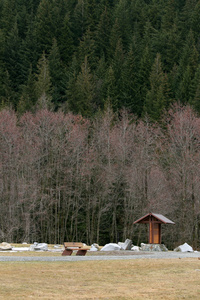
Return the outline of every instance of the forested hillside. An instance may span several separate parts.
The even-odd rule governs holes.
[[[102,110],[108,102],[115,112],[124,107],[140,117],[148,113],[153,120],[159,120],[163,108],[168,108],[172,102],[178,101],[183,104],[190,103],[200,113],[200,66],[199,62],[200,14],[200,1],[194,0],[67,0],[0,0],[0,95],[1,107],[9,105],[21,114],[27,111],[34,111],[40,108],[47,107],[54,110],[61,108],[66,112],[79,113],[84,116],[89,117],[93,116],[97,110]]]
[[[165,215],[174,221],[176,225],[162,225],[163,241],[170,249],[187,241],[196,248],[200,246],[200,118],[196,116],[190,107],[175,106],[166,115],[161,126],[155,125],[147,119],[138,121],[134,116],[124,110],[120,113],[120,117],[109,108],[104,113],[97,116],[92,121],[69,113],[53,112],[46,110],[39,110],[35,113],[26,113],[18,119],[14,111],[2,110],[0,114],[0,239],[9,241],[38,241],[52,243],[61,243],[65,240],[70,241],[81,241],[91,244],[95,242],[102,244],[109,242],[123,241],[127,238],[131,238],[135,244],[149,241],[145,225],[133,225],[134,221],[148,212],[157,212]]]
[[[134,221],[150,211],[164,214],[175,222],[175,226],[163,226],[163,243],[172,248],[180,243],[188,242],[195,247],[200,247],[200,63],[200,1],[193,0],[13,0],[0,0],[0,240],[10,242],[35,242],[61,243],[65,241],[81,241],[89,244],[122,241],[126,238],[131,238],[135,244],[148,241],[145,226],[132,225]]]

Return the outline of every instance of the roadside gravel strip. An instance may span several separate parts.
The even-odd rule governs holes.
[[[165,259],[180,258],[178,259],[185,258],[199,258],[200,260],[200,252],[185,252],[187,253],[168,251],[170,252],[159,252],[149,253],[149,252],[133,254],[129,255],[120,255],[120,253],[117,255],[99,255],[74,256],[76,255],[70,256],[62,256],[58,257],[52,256],[45,256],[47,257],[41,256],[36,257],[16,256],[0,256],[0,262],[32,262],[36,261],[47,262],[59,262],[63,261],[67,262],[80,261],[90,261],[99,260],[97,261],[106,260],[122,260],[143,259]]]

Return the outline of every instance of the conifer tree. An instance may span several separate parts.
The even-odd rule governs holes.
[[[1,18],[0,21],[0,28],[2,29],[6,37],[10,31],[13,27],[16,20],[16,1],[14,0],[4,0],[2,4]]]
[[[35,84],[36,86],[37,106],[39,108],[51,108],[52,106],[51,99],[52,101],[52,90],[50,74],[49,69],[49,63],[44,52],[43,52],[42,56],[39,61],[38,64],[37,69],[38,67],[38,72],[36,76],[37,79]]]
[[[95,70],[96,88],[96,101],[98,108],[103,109],[104,105],[104,100],[106,97],[106,91],[104,83],[106,71],[107,70],[107,66],[106,61],[104,56],[102,56],[99,60],[97,66],[96,70]]]
[[[85,1],[83,0],[79,0],[81,1],[78,1],[74,10],[74,11],[72,19],[72,26],[73,32],[75,39],[75,45],[77,45],[79,41],[83,36],[87,29],[87,6]]]
[[[8,71],[0,68],[0,77],[1,82],[0,85],[1,99],[0,104],[1,102],[1,108],[4,107],[6,107],[13,108],[14,104],[15,103],[13,99],[15,99],[15,92],[13,91],[11,82]]]
[[[113,99],[113,109],[116,110],[120,109],[124,106],[123,97],[123,77],[124,71],[123,73],[124,65],[124,51],[121,39],[119,37],[116,47],[111,64],[114,72],[115,82],[115,99]]]
[[[149,79],[152,66],[152,55],[150,51],[148,46],[146,46],[141,55],[141,58],[139,64],[137,77],[136,92],[136,97],[141,107],[143,107],[146,97],[147,91],[149,90],[150,86]]]
[[[85,57],[85,59],[81,67],[81,70],[77,76],[76,80],[74,82],[74,86],[70,86],[71,89],[68,89],[67,93],[68,97],[69,107],[72,112],[80,114],[84,116],[92,116],[92,115],[96,109],[95,100],[95,83],[94,78],[90,70],[89,63],[88,65],[87,57]]]
[[[107,7],[105,7],[100,17],[99,23],[97,24],[97,28],[95,33],[96,47],[96,51],[99,56],[104,55],[104,56],[107,60],[108,56],[109,48],[109,43],[111,27],[111,16]]]
[[[14,98],[12,99],[14,107],[16,108],[17,103],[18,99],[18,94],[20,85],[22,84],[25,76],[25,74],[23,74],[23,70],[20,52],[21,48],[21,39],[19,38],[17,21],[16,21],[13,28],[12,29],[9,33],[5,42],[5,50],[4,55],[5,69],[8,72],[12,90],[13,90],[14,94],[13,93]]]
[[[150,116],[153,121],[157,121],[161,118],[161,114],[165,108],[169,107],[169,94],[168,96],[169,91],[168,86],[166,74],[163,73],[161,63],[161,59],[160,54],[157,54],[157,55],[154,62],[150,76],[150,89],[147,93],[146,98],[144,109],[144,113],[145,112]]]
[[[90,29],[89,27],[83,36],[83,37],[77,50],[77,59],[80,65],[84,61],[85,57],[87,57],[87,61],[89,64],[91,69],[95,69],[94,68],[96,64],[95,49],[95,42],[93,38],[93,34]]]
[[[195,40],[198,41],[200,29],[200,3],[198,0],[197,2],[194,9],[193,10],[191,16],[191,28],[194,34]]]
[[[44,50],[47,54],[49,52],[52,44],[53,39],[55,36],[55,28],[53,22],[56,21],[52,19],[53,7],[52,0],[41,0],[37,11],[35,23],[35,35],[37,39],[37,49],[38,53],[42,53]]]
[[[199,114],[200,112],[200,65],[198,65],[198,67],[196,71],[195,76],[190,87],[190,98],[189,102]]]
[[[30,66],[28,78],[27,83],[21,86],[22,91],[19,103],[18,102],[17,110],[19,114],[22,114],[26,112],[27,111],[33,111],[34,108],[37,100],[36,93],[35,81],[35,77],[33,73],[32,66]]]
[[[32,14],[28,22],[26,35],[25,39],[22,40],[21,47],[21,59],[23,59],[23,63],[22,66],[24,74],[24,81],[26,81],[27,77],[29,74],[30,65],[33,67],[31,67],[34,73],[37,69],[37,62],[39,58],[40,54],[37,51],[37,40],[35,34],[34,26],[34,22],[33,20],[34,16]]]
[[[60,33],[57,38],[58,45],[61,59],[64,64],[65,65],[69,65],[74,49],[72,32],[70,26],[70,17],[68,13],[64,17],[60,31]]]
[[[187,80],[187,82],[188,90],[189,88],[189,84],[190,86],[195,75],[196,69],[198,65],[198,52],[196,48],[193,32],[190,30],[183,48],[182,54],[180,58],[180,61],[178,69],[177,86],[176,100],[183,102],[181,103],[188,103],[189,100],[189,96],[186,91],[186,93],[182,91],[182,89]]]
[[[126,0],[119,0],[117,4],[116,2],[114,13],[114,17],[116,21],[117,20],[120,31],[120,36],[122,40],[123,47],[126,49],[128,46],[130,42],[132,29],[131,26],[130,19],[131,21],[131,14],[132,12],[130,8],[130,1]]]
[[[130,49],[125,59],[124,64],[122,79],[123,83],[123,106],[129,109],[130,111],[139,116],[141,113],[143,108],[138,101],[137,97],[136,96],[136,87],[137,69],[136,54],[133,49],[133,46],[131,45]]]
[[[54,38],[52,47],[50,51],[50,54],[48,58],[49,64],[49,69],[51,81],[52,91],[52,102],[53,102],[56,109],[63,103],[65,99],[66,79],[64,68],[61,62],[59,50],[56,39],[55,40]]]
[[[113,66],[109,66],[108,70],[107,70],[104,82],[104,88],[106,91],[106,93],[104,99],[105,104],[104,105],[105,107],[110,106],[113,110],[113,108],[116,110],[118,103],[117,94],[116,85],[116,81],[114,71],[112,67]]]

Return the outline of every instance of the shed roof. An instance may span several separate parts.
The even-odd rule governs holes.
[[[163,223],[166,224],[175,224],[175,223],[167,218],[161,214],[153,213],[149,213],[147,214],[141,218],[135,221],[134,224],[137,223],[142,223],[146,219],[151,216],[155,217],[157,219]]]

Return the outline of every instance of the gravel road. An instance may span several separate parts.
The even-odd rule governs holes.
[[[199,258],[200,260],[200,252],[195,252],[191,253],[187,252],[185,253],[169,251],[167,252],[157,252],[133,253],[127,255],[123,253],[123,255],[120,255],[120,253],[116,253],[113,255],[95,255],[77,256],[73,255],[73,256],[39,256],[38,257],[34,256],[0,256],[0,261],[3,262],[21,262],[19,261],[26,262],[35,261],[56,262],[65,261],[69,262],[74,261],[84,261],[105,260],[125,260],[130,259],[128,260],[137,259],[157,259],[186,258]]]

